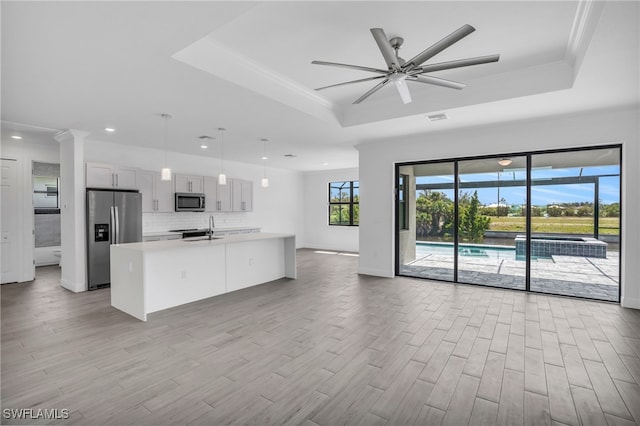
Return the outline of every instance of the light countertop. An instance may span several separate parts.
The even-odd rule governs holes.
[[[152,237],[169,236],[174,235],[182,237],[182,232],[177,232],[163,231],[161,232],[147,232],[143,233],[143,237]]]
[[[256,226],[242,226],[240,227],[214,227],[213,230],[215,232],[227,232],[247,230],[260,229],[260,227]],[[154,232],[147,232],[143,233],[143,237],[154,237],[176,235],[182,235],[182,232],[160,231]]]
[[[202,247],[214,245],[221,245],[261,240],[271,239],[288,238],[296,237],[294,234],[266,233],[247,233],[245,234],[228,235],[223,237],[215,237],[210,240],[206,237],[195,237],[183,239],[179,239],[155,241],[131,243],[112,245],[112,247],[120,247],[132,250],[143,251],[152,251],[194,247]]]

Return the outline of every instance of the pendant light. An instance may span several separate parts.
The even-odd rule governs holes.
[[[265,188],[269,187],[269,179],[267,178],[266,171],[266,161],[268,158],[266,155],[266,144],[269,140],[264,138],[260,140],[263,142],[263,154],[262,158],[263,162],[263,177],[261,180],[261,185],[264,189]]]
[[[172,115],[164,113],[160,115],[165,119],[165,159],[164,166],[161,170],[161,181],[171,181],[171,169],[167,165],[168,138],[167,133],[168,135],[168,121]]]
[[[224,132],[227,130],[224,128],[218,128],[218,129],[221,133],[221,145],[220,166],[220,173],[218,177],[218,184],[221,185],[226,185],[227,181],[226,176],[224,173],[223,163],[224,143]]]
[[[498,162],[499,165],[503,166],[507,166],[511,165],[512,161],[510,158],[506,157],[505,158],[501,158]]]

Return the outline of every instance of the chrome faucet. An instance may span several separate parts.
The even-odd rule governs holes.
[[[215,227],[214,222],[214,216],[212,215],[210,215],[209,220],[209,230],[208,232],[209,240],[211,240],[213,235],[213,228]]]

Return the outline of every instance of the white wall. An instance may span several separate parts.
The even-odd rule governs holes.
[[[339,226],[328,226],[328,186],[329,182],[358,180],[358,169],[341,169],[328,171],[308,172],[304,174],[304,236],[303,247],[333,250],[352,251],[357,252],[359,248],[359,227]]]
[[[640,209],[640,161],[639,112],[637,108],[599,111],[552,118],[506,123],[417,136],[401,139],[372,141],[358,145],[361,201],[359,273],[389,277],[394,276],[394,227],[393,182],[394,164],[400,162],[451,158],[467,156],[508,153],[622,143],[623,147],[622,180],[623,203],[622,230],[622,306],[640,308],[640,261],[640,221],[636,218]]]
[[[33,236],[34,220],[32,193],[32,161],[59,163],[59,145],[55,140],[38,136],[31,137],[25,132],[23,140],[2,139],[1,154],[2,158],[9,158],[17,160],[18,172],[18,192],[19,212],[18,223],[19,229],[18,248],[19,252],[18,257],[20,271],[19,282],[32,280],[35,275],[35,268],[33,263],[34,255],[34,240]]]
[[[253,212],[241,213],[215,213],[217,227],[247,225],[260,227],[263,232],[289,233],[295,234],[298,247],[303,239],[302,207],[299,202],[303,197],[302,174],[298,172],[266,168],[270,184],[269,188],[262,188],[260,184],[263,173],[263,166],[229,161],[224,161],[224,168],[228,178],[238,178],[253,181]],[[138,147],[121,145],[91,140],[85,142],[85,161],[107,163],[134,167],[146,170],[160,170],[164,165],[164,151]],[[169,152],[168,165],[174,173],[215,176],[219,173],[219,159]],[[158,222],[162,222],[175,224],[184,213],[145,213],[143,221],[144,232],[169,230],[159,228]],[[201,213],[201,222],[203,227],[208,226],[209,213]],[[172,218],[163,221],[158,215],[168,215]],[[189,215],[189,223],[193,223],[193,214]]]

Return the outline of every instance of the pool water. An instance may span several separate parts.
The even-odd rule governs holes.
[[[516,260],[515,247],[496,246],[469,244],[458,244],[458,252],[459,256],[468,257],[479,257],[493,259],[505,259]],[[416,256],[420,257],[432,254],[436,255],[453,256],[453,243],[438,243],[416,242]]]

